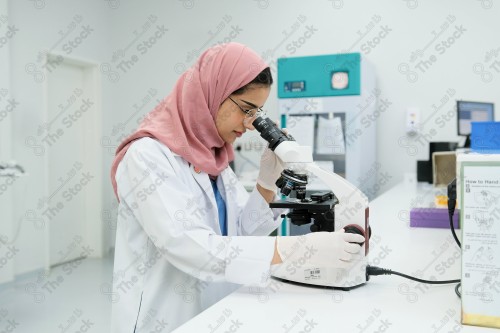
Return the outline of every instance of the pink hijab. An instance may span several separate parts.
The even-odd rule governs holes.
[[[136,140],[143,137],[151,137],[166,145],[170,150],[179,155],[199,169],[211,175],[219,175],[234,158],[233,145],[225,143],[218,133],[215,123],[216,116],[221,104],[231,93],[249,83],[264,69],[269,66],[256,53],[244,45],[237,43],[229,43],[215,46],[205,51],[193,66],[181,75],[171,93],[147,115],[137,130],[120,144],[116,151],[116,155],[111,168],[111,177],[114,190],[117,197],[117,186],[115,178],[117,167],[131,144]]]

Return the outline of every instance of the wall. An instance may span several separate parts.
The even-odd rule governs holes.
[[[493,68],[499,49],[496,32],[500,30],[500,5],[485,1],[406,1],[328,0],[309,2],[296,0],[281,2],[275,0],[241,1],[152,0],[148,1],[46,1],[10,1],[9,17],[19,30],[10,41],[12,95],[19,103],[19,109],[10,116],[13,123],[13,156],[30,171],[29,191],[16,194],[22,201],[18,201],[14,209],[21,214],[35,205],[42,194],[44,169],[34,151],[26,142],[41,123],[42,87],[27,70],[26,64],[37,63],[37,52],[50,47],[61,38],[60,33],[78,14],[94,29],[93,33],[76,48],[73,54],[102,63],[103,101],[103,136],[96,145],[96,153],[104,154],[103,179],[108,180],[114,150],[124,136],[133,131],[144,115],[171,89],[182,70],[193,64],[198,54],[214,43],[232,41],[245,43],[265,57],[276,75],[276,58],[361,51],[376,68],[381,100],[389,107],[376,118],[380,188],[379,194],[403,179],[405,173],[415,172],[416,159],[426,158],[428,140],[457,140],[454,102],[457,98],[500,103],[499,89],[499,70]],[[39,231],[26,218],[23,225],[17,274],[40,267],[43,246]],[[103,220],[108,248],[113,246],[116,206],[110,183],[105,180],[103,184],[104,200]],[[424,121],[420,136],[410,138],[405,135],[405,114],[407,107],[419,107]],[[275,85],[265,107],[273,119],[278,115]],[[248,133],[237,143],[251,143],[258,134]],[[260,151],[245,151],[246,155],[258,162]],[[440,42],[449,40],[454,42],[447,48]],[[61,52],[63,43],[54,48]],[[417,55],[416,60],[410,59],[413,53]],[[417,64],[425,59],[432,62]]]
[[[42,142],[43,136],[38,135],[39,127],[45,123],[43,112],[44,98],[44,82],[46,77],[41,76],[44,66],[49,69],[47,75],[57,70],[57,63],[47,64],[39,56],[40,52],[47,51],[100,63],[108,47],[109,39],[109,8],[107,2],[95,1],[80,2],[76,1],[9,1],[9,19],[15,33],[9,41],[10,51],[10,79],[11,95],[19,106],[9,116],[12,123],[13,156],[26,170],[28,174],[20,185],[14,188],[14,229],[20,231],[15,243],[19,249],[15,263],[15,274],[21,274],[44,267],[46,255],[45,250],[45,233],[47,229],[40,224],[41,212],[38,208],[39,202],[45,198],[46,192],[51,193],[56,189],[47,189],[45,177],[46,173],[45,154],[41,153],[40,146],[50,150],[50,145]],[[109,86],[103,84],[103,94],[106,100],[111,99]],[[75,149],[66,144],[63,136],[57,144],[66,145],[68,150]],[[102,154],[99,141],[96,137],[96,152]],[[47,218],[44,223],[51,223]],[[76,37],[87,35],[80,39]]]
[[[0,283],[11,280],[14,274],[14,262],[7,257],[8,254],[13,252],[8,250],[11,245],[13,237],[13,212],[12,208],[13,202],[13,195],[12,187],[18,183],[18,179],[0,176],[0,210],[1,214],[0,233]],[[10,75],[0,75],[0,163],[8,161],[12,158],[12,126],[10,114],[16,109],[9,103]],[[8,73],[10,62],[9,51],[10,53],[9,43],[0,40],[0,73]],[[9,22],[8,11],[8,4],[6,0],[0,1],[0,36],[7,34]]]
[[[377,132],[380,194],[403,179],[405,173],[416,172],[416,160],[428,158],[428,141],[460,140],[456,133],[455,99],[499,102],[498,90],[500,65],[497,70],[488,68],[495,60],[485,59],[489,51],[500,48],[494,34],[500,27],[500,22],[496,19],[500,12],[499,6],[489,6],[493,2],[479,1],[450,1],[430,2],[408,1],[318,1],[314,2],[296,1],[263,1],[223,1],[213,2],[187,1],[149,2],[147,6],[136,2],[121,2],[114,14],[114,37],[126,41],[131,31],[153,12],[169,31],[127,75],[126,81],[120,82],[119,90],[138,92],[134,95],[129,93],[121,102],[130,101],[121,105],[126,108],[152,85],[162,94],[168,93],[183,68],[192,64],[197,54],[219,41],[237,41],[247,44],[268,60],[276,74],[276,58],[345,52],[360,52],[376,67],[381,103],[388,106],[373,120],[378,126]],[[406,111],[407,107],[418,107],[421,111],[422,126],[419,136],[407,137],[405,131]],[[277,101],[275,85],[266,106],[271,117],[277,118]],[[238,142],[250,148],[256,133],[244,135]],[[261,152],[245,151],[247,156],[257,161]],[[484,76],[481,67],[490,72],[491,76]]]

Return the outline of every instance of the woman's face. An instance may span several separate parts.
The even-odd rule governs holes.
[[[250,124],[254,121],[255,117],[248,118],[243,110],[251,110],[252,113],[255,113],[255,109],[263,107],[270,93],[270,87],[259,85],[251,85],[243,94],[235,95],[231,95],[221,104],[216,117],[216,125],[219,135],[224,141],[224,142],[232,144],[236,138],[241,136],[247,129],[252,130],[255,128]]]

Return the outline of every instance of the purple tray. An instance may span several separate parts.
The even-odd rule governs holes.
[[[413,208],[410,212],[410,227],[437,228],[449,228],[450,224],[448,214],[448,208]],[[453,223],[455,229],[459,229],[459,209],[456,209],[453,216]]]

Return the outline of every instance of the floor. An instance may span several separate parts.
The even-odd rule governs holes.
[[[42,271],[28,274],[8,284],[0,285],[0,332],[27,333],[58,333],[81,332],[109,332],[111,308],[110,292],[113,266],[112,257],[103,259],[84,259],[56,267],[47,275]]]

